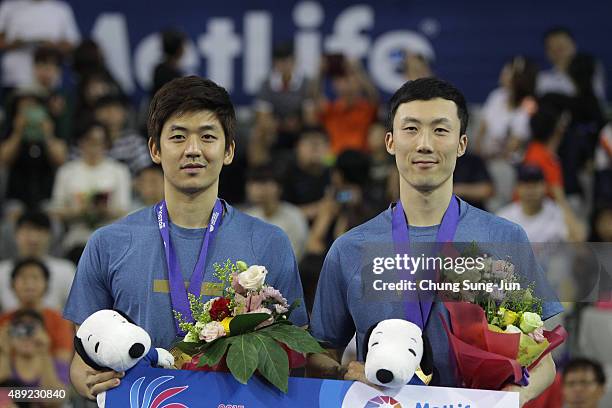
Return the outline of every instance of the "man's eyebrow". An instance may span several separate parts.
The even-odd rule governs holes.
[[[431,121],[431,125],[444,124],[450,126],[452,125],[452,121],[445,117],[440,117]],[[403,117],[401,121],[401,126],[405,126],[406,124],[411,123],[422,124],[422,123],[419,119],[412,117]]]
[[[450,126],[452,123],[452,121],[447,118],[443,117],[439,117],[441,118],[437,118],[432,121],[431,124],[435,125],[436,124],[444,124]]]
[[[216,125],[212,124],[209,124],[201,126],[197,129],[200,131],[217,130],[218,128]],[[177,125],[174,124],[170,126],[170,131],[186,131],[188,130],[185,126]]]
[[[421,124],[421,121],[413,117],[403,117],[401,121],[401,125],[403,126],[409,123],[414,123]]]

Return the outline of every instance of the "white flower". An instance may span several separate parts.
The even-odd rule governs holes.
[[[277,314],[282,314],[287,312],[288,310],[288,308],[280,304],[275,304],[274,307]]]
[[[238,274],[238,281],[241,286],[248,290],[257,290],[261,289],[264,283],[266,276],[268,272],[264,266],[252,265],[245,271]]]
[[[200,333],[199,338],[200,340],[204,340],[206,342],[211,342],[215,340],[220,337],[222,337],[226,335],[225,329],[221,323],[216,321],[214,321],[204,325],[204,326]]]
[[[522,333],[521,329],[513,325],[508,325],[506,328],[505,332],[508,333]]]

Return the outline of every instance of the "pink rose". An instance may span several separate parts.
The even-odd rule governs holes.
[[[543,327],[539,327],[527,335],[536,341],[537,343],[541,343],[546,340],[545,336],[544,335],[544,331]]]
[[[213,321],[205,325],[201,331],[199,336],[200,340],[204,340],[206,342],[211,342],[217,339],[217,338],[225,336],[226,334],[225,330],[221,323],[217,321]]]
[[[265,298],[263,294],[250,293],[246,298],[246,308],[247,312],[253,312],[253,311],[261,308],[262,302],[263,302]]]

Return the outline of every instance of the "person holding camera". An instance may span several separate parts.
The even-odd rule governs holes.
[[[11,287],[19,303],[18,308],[0,315],[0,328],[11,322],[24,310],[30,310],[40,314],[44,328],[45,334],[49,341],[49,351],[58,364],[63,364],[66,371],[73,354],[73,348],[72,344],[74,333],[71,325],[68,321],[64,320],[59,312],[43,305],[44,296],[48,288],[49,278],[49,271],[45,264],[34,258],[26,258],[17,262],[11,272]]]
[[[65,142],[56,136],[53,121],[46,107],[44,99],[32,91],[23,90],[17,92],[9,109],[7,124],[7,128],[0,143],[0,162],[7,166],[9,173],[6,197],[25,207],[34,207],[38,206],[50,197],[56,169],[65,162],[67,155],[67,147]]]
[[[27,309],[16,312],[8,325],[0,327],[0,383],[8,380],[16,381],[26,387],[33,387],[48,390],[64,390],[67,383],[67,370],[64,363],[56,360],[50,350],[51,341],[44,328],[42,316],[37,311]],[[55,399],[48,402],[45,407],[60,407],[63,401]]]

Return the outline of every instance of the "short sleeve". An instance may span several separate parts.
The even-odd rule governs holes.
[[[257,242],[262,236],[258,234],[252,236],[256,259],[262,259],[262,264],[269,272],[267,282],[276,289],[280,291],[290,304],[296,300],[300,300],[300,306],[292,312],[290,319],[295,325],[304,326],[308,324],[308,320],[303,291],[296,259],[290,242],[285,233],[279,227],[270,227],[274,229],[268,232],[268,238],[263,246]]]
[[[355,332],[355,327],[346,301],[347,293],[347,286],[343,276],[340,259],[340,249],[337,240],[332,246],[325,259],[318,283],[311,319],[311,334],[328,348],[343,348],[348,344]]]
[[[64,318],[72,321],[77,324],[81,324],[86,318],[98,310],[112,308],[114,304],[108,281],[108,261],[104,255],[101,236],[102,232],[99,230],[94,233],[89,240],[81,257],[78,265],[77,270],[63,314]]]

